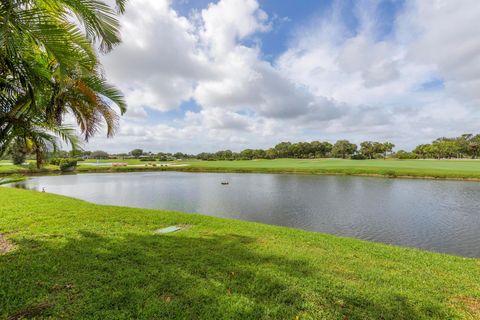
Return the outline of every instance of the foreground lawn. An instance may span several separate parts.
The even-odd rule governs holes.
[[[24,190],[0,188],[0,251],[14,250],[0,255],[0,318],[18,319],[22,317],[78,319],[82,318],[111,319],[406,319],[476,319],[480,317],[480,260],[457,257],[284,228],[190,214],[97,205],[61,196]],[[154,234],[153,230],[170,225],[185,225],[185,230],[163,235]]]

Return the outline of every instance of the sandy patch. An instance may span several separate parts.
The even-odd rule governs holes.
[[[14,250],[16,247],[13,243],[6,239],[6,237],[2,234],[0,234],[0,255],[5,254],[9,252]]]

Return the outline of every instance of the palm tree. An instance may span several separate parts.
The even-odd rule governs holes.
[[[0,147],[5,149],[4,153],[14,148],[21,146],[25,153],[35,153],[37,168],[40,168],[43,164],[44,157],[43,157],[45,150],[50,150],[55,151],[59,149],[59,142],[62,141],[71,145],[74,150],[78,148],[80,143],[76,134],[75,129],[67,126],[52,125],[43,121],[39,121],[38,119],[25,117],[23,118],[19,118],[16,124],[12,128],[12,132],[9,136],[14,137],[10,144],[4,144]]]
[[[116,105],[120,110],[122,114],[126,111],[126,104],[120,91],[113,86],[109,85],[104,79],[95,74],[90,73],[82,74],[78,72],[68,73],[61,78],[54,72],[51,82],[52,90],[49,91],[49,95],[45,110],[45,115],[48,122],[62,125],[63,115],[69,113],[75,118],[83,136],[86,141],[97,132],[101,126],[105,121],[107,132],[107,136],[111,138],[117,129],[118,117],[116,111],[112,108],[112,104]]]
[[[387,156],[387,153],[392,152],[395,146],[394,144],[389,142],[384,142],[382,148],[383,146],[383,159],[385,160]]]
[[[73,143],[72,129],[61,125],[65,114],[73,114],[86,141],[96,132],[104,121],[107,125],[107,135],[112,136],[115,132],[118,116],[113,106],[117,106],[122,114],[127,110],[121,92],[107,83],[101,75],[99,62],[93,44],[98,44],[100,51],[107,52],[120,42],[119,27],[116,15],[123,12],[125,8],[125,0],[116,0],[116,11],[106,4],[97,0],[1,0],[0,5],[0,155],[5,153],[15,137],[30,140],[37,156],[37,162],[41,165],[41,153],[49,148],[54,148],[58,143],[55,137],[59,137],[76,147],[79,143]]]

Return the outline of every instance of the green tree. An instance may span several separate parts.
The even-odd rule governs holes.
[[[322,158],[327,157],[327,156],[332,150],[333,146],[331,143],[327,142],[325,142],[313,141],[311,144],[316,158]]]
[[[96,159],[107,159],[109,158],[109,154],[106,152],[101,150],[97,150],[93,152],[92,152],[90,156],[91,158]]]
[[[408,152],[403,150],[398,150],[400,151],[396,152],[394,156],[398,159],[416,159],[418,155],[412,152]]]
[[[375,154],[375,150],[374,143],[370,141],[365,141],[360,143],[360,153],[366,157],[368,159],[373,159]]]
[[[414,153],[419,157],[423,159],[427,158],[429,156],[430,150],[430,145],[428,144],[420,144],[413,150],[413,154]]]
[[[242,150],[239,155],[241,159],[248,160],[249,160],[253,159],[254,155],[254,150],[250,149],[244,149],[246,150]]]
[[[266,154],[265,155],[267,159],[275,159],[277,156],[276,150],[274,148],[270,148],[266,150]]]
[[[137,158],[143,155],[144,153],[142,149],[135,149],[131,151],[130,150],[130,155],[131,155],[136,158]]]
[[[383,158],[386,159],[388,153],[389,153],[393,152],[393,148],[396,146],[392,143],[390,142],[384,142],[382,147],[383,153]]]
[[[473,136],[469,139],[468,144],[467,153],[474,159],[480,156],[480,134],[476,134],[478,135]]]
[[[332,154],[337,157],[340,157],[344,159],[348,157],[349,157],[355,153],[357,149],[357,145],[349,142],[348,140],[339,140],[333,145],[332,150]]]
[[[253,151],[253,155],[252,155],[254,159],[265,159],[266,157],[266,151],[262,149],[256,149],[254,150]]]
[[[291,143],[289,142],[282,142],[278,144],[274,147],[274,148],[277,154],[277,157],[280,158],[287,158],[291,157],[290,149]]]

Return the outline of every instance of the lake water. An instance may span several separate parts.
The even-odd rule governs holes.
[[[70,196],[101,204],[173,210],[266,223],[386,243],[413,247],[471,257],[480,257],[480,183],[476,182],[392,179],[359,177],[271,174],[152,172],[146,173],[88,174],[34,177],[15,186],[40,190],[44,187],[49,192]],[[221,181],[228,181],[230,185],[222,185]]]

